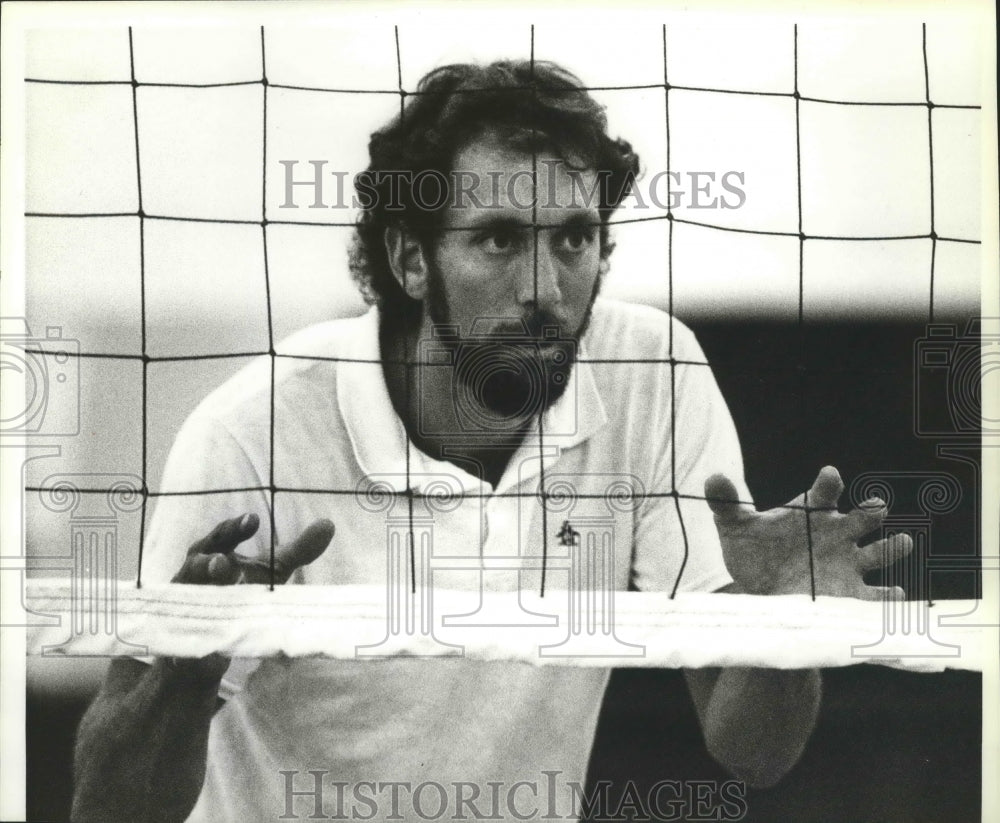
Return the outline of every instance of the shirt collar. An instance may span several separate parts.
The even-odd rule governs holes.
[[[409,442],[402,422],[391,403],[380,360],[379,330],[380,312],[373,306],[366,314],[352,321],[358,325],[345,348],[345,359],[337,364],[337,399],[344,424],[360,468],[366,476],[378,476],[398,492],[406,491],[408,478],[415,491],[445,473],[457,478],[466,492],[481,493],[487,485],[450,462],[433,460]],[[540,459],[526,459],[538,455],[544,442],[547,468],[554,464],[561,452],[586,440],[604,426],[608,419],[586,352],[585,342],[581,340],[565,393],[543,414],[541,432],[536,424],[529,431],[497,487],[498,491],[526,480],[540,473]]]

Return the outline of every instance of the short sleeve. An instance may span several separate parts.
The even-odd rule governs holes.
[[[267,551],[267,536],[271,533],[266,491],[262,489],[268,484],[259,475],[246,453],[222,424],[212,419],[193,416],[183,426],[170,451],[159,488],[154,490],[156,501],[143,551],[141,577],[144,582],[169,582],[182,564],[189,546],[206,535],[218,522],[251,512],[258,514],[261,524],[256,536],[240,546],[240,552],[252,555]]]
[[[184,561],[188,547],[211,531],[220,522],[252,511],[260,517],[260,526],[255,536],[241,545],[238,550],[242,555],[263,556],[269,551],[270,519],[267,493],[260,488],[266,485],[244,450],[226,428],[215,419],[199,416],[197,412],[183,425],[170,451],[159,488],[155,489],[156,501],[143,549],[140,578],[146,583],[165,583],[170,581]],[[220,694],[227,699],[241,689],[246,678],[256,667],[257,661],[237,659],[233,661],[220,688]]]
[[[704,499],[704,481],[715,473],[723,473],[735,483],[742,500],[752,500],[744,479],[743,461],[735,425],[704,354],[692,332],[675,320],[674,343],[676,402],[671,404],[668,378],[657,436],[653,440],[659,450],[654,462],[653,494],[641,510],[636,525],[632,579],[633,586],[644,591],[715,591],[732,582],[725,563],[712,512]],[[676,458],[676,472],[671,465]]]

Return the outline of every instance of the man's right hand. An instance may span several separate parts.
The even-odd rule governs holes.
[[[219,523],[206,537],[195,542],[189,549],[184,563],[172,580],[176,583],[222,585],[245,583],[270,584],[272,580],[272,563],[270,557],[250,559],[235,553],[236,546],[254,536],[260,525],[258,515],[251,513]],[[273,564],[273,583],[285,583],[295,570],[316,560],[327,548],[335,532],[334,524],[325,518],[314,522],[290,545],[275,548]],[[173,658],[168,661],[169,668],[179,675],[220,680],[229,665],[229,659],[218,653],[199,659]]]
[[[220,653],[200,659],[160,657],[151,667],[127,656],[113,659],[103,686],[79,724],[74,760],[74,798],[71,819],[80,823],[180,823],[189,817],[204,783],[211,718],[218,707],[218,685],[230,662]],[[250,514],[220,523],[211,533],[191,546],[173,583],[228,585],[244,582],[271,583],[271,558],[250,559],[235,554],[236,546],[254,535],[260,526],[258,516]],[[296,569],[320,557],[334,535],[334,525],[328,520],[316,520],[292,543],[274,550],[274,582],[285,582]]]

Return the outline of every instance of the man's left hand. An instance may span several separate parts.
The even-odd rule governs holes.
[[[715,474],[705,482],[705,496],[714,514],[727,568],[734,579],[736,591],[752,594],[809,594],[860,598],[864,600],[904,599],[901,587],[870,587],[863,582],[864,572],[891,564],[911,551],[913,542],[907,534],[897,534],[859,547],[858,541],[879,528],[887,513],[886,502],[872,497],[847,514],[841,514],[836,507],[844,486],[837,469],[827,466],[820,471],[811,489],[785,506],[758,513],[753,506],[739,500],[736,488],[726,476]]]

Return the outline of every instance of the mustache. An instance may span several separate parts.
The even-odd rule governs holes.
[[[565,322],[548,310],[535,310],[519,318],[497,319],[487,324],[483,322],[474,323],[472,329],[472,338],[527,338],[533,341],[559,340],[565,338],[567,331]]]

